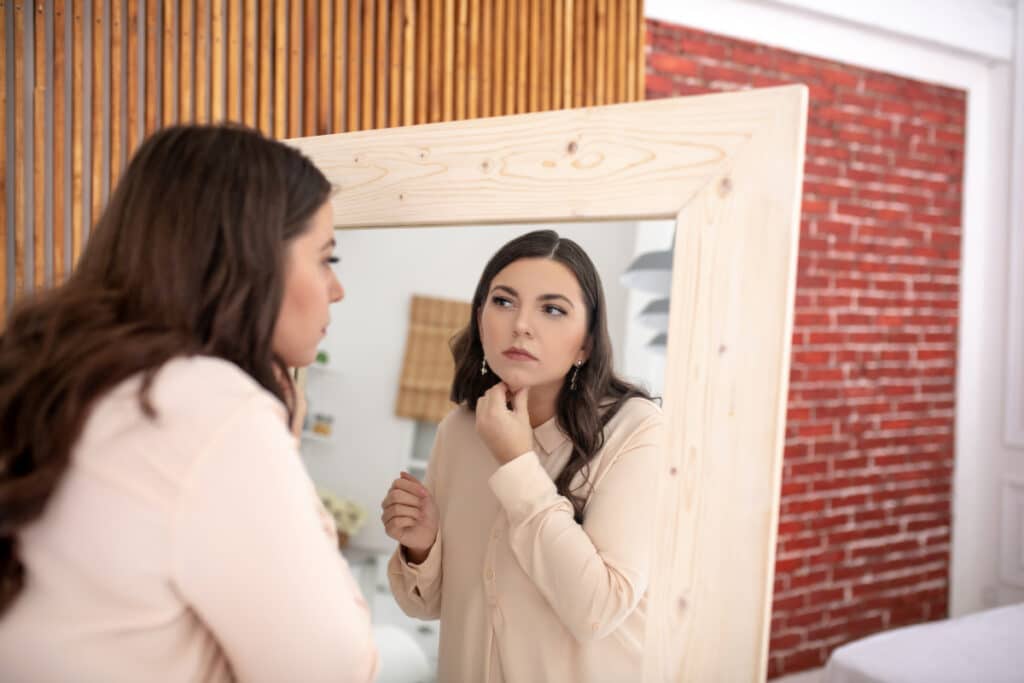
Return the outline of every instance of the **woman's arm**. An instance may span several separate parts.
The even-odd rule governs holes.
[[[377,655],[372,635],[369,610],[334,542],[323,532],[311,486],[279,408],[269,396],[259,395],[240,408],[197,460],[181,494],[175,518],[175,586],[220,644],[237,679],[251,681],[370,681],[376,675]]]
[[[429,458],[426,475],[422,485],[429,500],[422,501],[422,505],[432,506],[426,517],[437,524],[436,536],[430,548],[411,551],[399,544],[389,561],[388,572],[389,583],[393,594],[400,607],[407,615],[424,620],[440,618],[442,580],[442,543],[440,503],[437,499],[439,461],[442,457],[444,424],[439,427]],[[399,530],[397,538],[403,538]]]
[[[651,543],[655,501],[652,496],[663,446],[664,420],[660,412],[642,419],[617,453],[605,453],[613,459],[596,490],[591,495],[583,525],[575,523],[572,504],[557,493],[555,485],[532,450],[499,468],[488,482],[507,513],[510,528],[509,539],[513,554],[566,626],[582,642],[603,638],[614,631],[637,606],[647,588],[652,550]]]

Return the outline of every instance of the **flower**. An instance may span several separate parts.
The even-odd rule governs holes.
[[[341,498],[326,490],[318,489],[318,494],[324,506],[334,519],[337,530],[351,537],[364,525],[366,517],[366,510],[356,502]]]

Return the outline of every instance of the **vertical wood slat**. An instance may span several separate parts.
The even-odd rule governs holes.
[[[147,0],[146,9],[145,86],[145,110],[144,114],[145,124],[145,134],[150,136],[159,126],[160,121],[158,108],[159,88],[159,59],[157,54],[160,13],[160,5],[158,0]]]
[[[456,13],[455,0],[445,0],[444,7],[444,52],[443,75],[442,106],[442,121],[453,121],[454,107],[455,61],[455,29]]]
[[[34,209],[33,224],[33,278],[35,290],[43,288],[46,283],[45,245],[46,237],[45,223],[46,141],[46,104],[47,100],[46,79],[46,43],[45,39],[46,21],[45,5],[41,2],[34,5],[34,23],[33,122],[33,205]]]
[[[335,0],[333,19],[333,37],[334,54],[332,92],[332,132],[340,132],[345,130],[344,88],[345,58],[345,21],[347,14],[347,7],[344,0]]]
[[[227,65],[226,71],[227,91],[226,95],[227,109],[227,116],[230,121],[236,122],[240,120],[242,114],[240,92],[241,66],[240,61],[242,19],[241,14],[241,0],[228,0],[227,16],[228,20],[227,55],[226,61]]]
[[[389,86],[387,99],[388,109],[388,117],[386,125],[390,127],[396,127],[401,125],[403,81],[402,56],[404,45],[403,38],[404,0],[391,0],[390,17],[390,23],[391,33],[389,41],[389,69]]]
[[[362,52],[361,56],[362,72],[360,99],[362,105],[361,124],[361,129],[372,129],[374,125],[374,75],[373,60],[375,53],[376,21],[376,0],[363,0]]]
[[[453,38],[455,45],[455,59],[454,68],[451,72],[451,76],[454,83],[454,98],[453,117],[455,121],[465,119],[466,115],[467,66],[467,47],[469,28],[469,0],[457,0],[456,21]],[[463,77],[456,78],[456,74]]]
[[[414,87],[417,64],[415,39],[418,17],[416,13],[416,0],[403,0],[403,76],[402,99],[402,120],[400,125],[412,125],[414,121]]]
[[[176,41],[174,30],[175,10],[178,3],[171,0],[164,0],[163,5],[163,74],[162,78],[163,90],[163,116],[162,123],[164,127],[176,123],[175,106],[175,98],[178,82],[175,76],[178,69],[174,59],[174,48]]]
[[[88,201],[93,224],[126,162],[145,136],[176,121],[238,120],[283,137],[642,99],[645,54],[643,0],[502,0],[308,0],[186,0],[82,0],[55,0],[6,10],[21,22],[3,56],[16,62],[4,97],[15,98],[10,126],[15,141],[2,178],[11,196],[9,213],[14,214],[14,279],[5,281],[10,297],[24,290],[29,273],[35,288],[46,284],[48,270],[60,282],[81,253]],[[90,65],[92,75],[90,92],[82,92]],[[53,69],[53,89],[45,87],[48,69]],[[64,248],[70,212],[70,251]],[[26,30],[35,48],[26,55]],[[71,44],[66,47],[63,34],[70,25]],[[52,114],[54,129],[47,132],[44,122]],[[92,14],[92,30],[86,34],[85,19]],[[70,79],[70,102],[62,97]]]
[[[508,26],[505,5],[506,0],[494,0],[493,6],[494,12],[492,19],[493,31],[493,84],[492,88],[493,96],[492,111],[493,115],[505,114],[505,61],[509,56],[506,50],[506,37]]]
[[[388,31],[389,25],[388,0],[377,0],[376,19],[376,46],[374,67],[375,81],[375,126],[380,129],[387,126],[387,91]]]
[[[15,130],[14,145],[14,164],[15,171],[12,175],[15,188],[14,213],[14,254],[15,268],[14,297],[16,301],[25,292],[25,253],[27,238],[24,216],[26,196],[25,179],[25,125],[24,118],[25,96],[24,69],[25,47],[25,19],[23,3],[15,2],[13,7],[14,33],[14,123]]]
[[[71,238],[71,268],[76,264],[83,245],[84,195],[83,169],[84,159],[84,102],[85,98],[84,85],[84,12],[86,0],[72,0],[73,9],[72,14],[72,137],[72,215]]]
[[[517,31],[517,75],[515,81],[517,85],[516,104],[514,112],[510,110],[509,113],[523,113],[528,111],[527,97],[528,93],[528,71],[530,19],[530,6],[527,0],[509,3],[514,7],[518,6]]]
[[[300,110],[302,93],[302,50],[303,24],[302,20],[303,0],[291,0],[290,7],[289,26],[290,30],[289,41],[288,101],[288,137],[298,137],[302,135],[302,123]]]
[[[287,58],[288,52],[287,9],[286,0],[275,0],[274,65],[274,80],[273,135],[278,138],[284,138],[287,134]]]
[[[320,5],[320,13],[318,30],[319,58],[318,72],[319,78],[318,107],[316,121],[316,128],[321,135],[332,131],[331,127],[331,106],[332,102],[331,83],[332,50],[333,45],[332,3],[321,0]]]
[[[108,165],[109,193],[113,192],[123,164],[122,135],[122,123],[125,117],[124,107],[125,101],[122,85],[123,47],[123,35],[121,18],[123,5],[121,0],[111,0],[109,9],[110,33],[110,51],[108,75],[109,83],[109,157]]]
[[[443,119],[444,79],[444,8],[446,0],[432,0],[430,7],[430,15],[431,26],[430,43],[431,49],[430,53],[429,88],[430,105],[428,122],[439,122]]]
[[[180,0],[179,10],[178,51],[178,72],[179,84],[177,96],[178,100],[178,120],[185,124],[196,121],[194,103],[194,63],[193,54],[194,37],[193,18],[194,0]]]
[[[210,122],[210,78],[211,56],[210,5],[208,0],[196,0],[195,9],[195,25],[193,31],[195,45],[194,50],[194,121],[204,124]]]
[[[574,0],[563,0],[564,4],[563,13],[563,53],[562,64],[563,68],[562,87],[562,108],[570,108],[574,106],[574,71],[575,63],[579,61],[579,56],[574,53],[575,42],[575,34],[580,28],[576,26],[575,17],[575,5]]]
[[[257,115],[259,129],[266,135],[271,137],[274,133],[271,118],[272,106],[272,87],[273,45],[272,38],[273,0],[259,0],[259,43],[258,66],[259,75]]]
[[[300,89],[302,93],[303,107],[303,123],[301,135],[315,135],[319,133],[317,129],[317,121],[319,108],[318,81],[317,77],[319,53],[318,18],[318,0],[305,0],[305,6],[302,14],[303,24],[303,74]],[[297,4],[301,4],[301,0],[294,0]]]
[[[139,7],[140,3],[136,0],[128,0],[128,20],[126,32],[127,38],[127,138],[126,158],[130,159],[141,142],[140,128],[139,105],[140,86],[139,41],[141,29],[139,21]]]
[[[564,4],[563,0],[555,0],[552,4],[553,19],[551,37],[551,57],[549,68],[551,79],[549,88],[550,98],[549,108],[557,110],[562,108],[563,53],[563,40]]]
[[[53,61],[52,150],[52,214],[53,284],[62,284],[66,273],[65,244],[66,225],[65,214],[65,170],[66,148],[65,128],[66,118],[66,51],[64,38],[65,30],[66,4],[65,0],[54,0],[52,31],[54,48]],[[5,251],[0,246],[0,262],[6,263]],[[0,294],[0,308],[3,307],[4,297]],[[3,60],[0,58],[0,68],[4,68]],[[5,221],[5,210],[0,216]],[[0,129],[6,130],[6,125],[0,125]],[[0,166],[5,166],[4,162],[0,160]],[[2,314],[0,314],[0,324],[2,324]]]
[[[0,148],[0,247],[0,269],[3,273],[0,283],[0,333],[5,329],[8,305],[8,274],[6,268],[7,261],[8,225],[8,179],[7,136],[7,91],[8,83],[7,79],[8,47],[6,37],[7,13],[7,0],[0,0],[0,15],[4,32],[0,45],[0,128],[4,133],[4,138]],[[15,70],[19,65],[15,64]]]
[[[478,5],[480,9],[480,72],[479,117],[491,117],[492,91],[493,31],[492,0],[480,0]]]
[[[242,91],[242,120],[248,127],[258,127],[257,110],[257,100],[259,88],[259,83],[257,70],[258,26],[259,15],[256,4],[257,0],[244,0],[242,12],[244,19],[242,37],[243,54],[241,79]]]
[[[636,6],[634,16],[636,23],[631,29],[629,33],[637,42],[634,52],[636,56],[636,88],[633,92],[633,98],[639,100],[644,99],[644,74],[647,68],[645,54],[645,42],[644,34],[647,29],[647,24],[644,20],[643,15],[643,0],[630,0],[630,4],[636,2]]]
[[[92,163],[92,174],[90,188],[91,212],[90,221],[93,226],[98,221],[103,200],[103,125],[103,51],[103,20],[104,0],[93,0],[92,33],[92,134],[90,154]]]
[[[347,27],[348,64],[347,81],[348,90],[347,105],[347,117],[346,126],[349,131],[361,130],[359,99],[360,86],[361,10],[362,0],[349,0],[349,9]]]

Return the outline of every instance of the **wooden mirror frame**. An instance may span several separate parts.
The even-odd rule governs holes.
[[[287,141],[305,152],[339,189],[333,199],[337,228],[429,226],[675,219],[676,231],[663,408],[670,426],[662,480],[651,485],[659,491],[657,542],[660,559],[652,573],[645,681],[764,681],[766,673],[788,386],[808,90],[800,85],[738,92],[294,139]]]

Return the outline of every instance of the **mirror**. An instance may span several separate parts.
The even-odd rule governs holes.
[[[332,308],[332,324],[321,346],[320,361],[309,369],[305,380],[310,413],[301,447],[304,461],[319,489],[360,506],[367,513],[364,525],[348,540],[344,551],[360,581],[376,623],[401,628],[413,635],[432,668],[436,666],[438,625],[404,616],[393,597],[382,569],[397,544],[387,536],[379,517],[381,500],[401,469],[423,480],[437,425],[433,420],[396,415],[403,368],[412,329],[410,307],[414,297],[431,297],[468,303],[487,260],[506,242],[531,230],[553,227],[546,224],[444,228],[351,230],[338,231],[336,253],[342,261],[335,269],[346,291],[346,299]],[[664,389],[664,347],[650,344],[667,330],[667,315],[645,313],[652,303],[665,302],[671,271],[671,260],[658,265],[665,273],[642,272],[639,277],[659,276],[665,292],[655,293],[659,283],[635,282],[639,271],[629,269],[640,255],[670,249],[675,225],[672,221],[585,223],[554,226],[561,237],[574,240],[586,251],[600,274],[604,290],[616,373],[660,397]]]
[[[804,85],[318,137],[289,141],[310,156],[340,189],[334,199],[336,221],[341,229],[426,226],[545,225],[562,232],[568,223],[667,220],[674,224],[675,242],[653,250],[672,253],[664,364],[664,410],[668,426],[661,476],[650,492],[657,503],[656,546],[659,556],[650,576],[642,680],[761,680],[765,679],[792,324],[807,95]],[[332,334],[337,336],[358,295],[349,268],[370,267],[381,273],[419,269],[419,261],[358,264],[342,249],[341,277],[353,295],[338,307]],[[359,401],[392,407],[394,384],[369,387]],[[647,302],[639,313],[652,324],[666,319],[664,305]],[[483,264],[465,259],[470,292]],[[352,342],[371,345],[381,340],[360,330]],[[372,462],[379,446],[365,445],[360,457]],[[394,300],[380,308],[397,307],[402,320],[409,304]],[[370,347],[328,353],[337,362],[337,353],[372,353]],[[327,478],[321,463],[309,463],[316,477]],[[632,264],[641,272],[654,258]],[[361,237],[344,234],[353,249]],[[369,531],[363,540],[372,548],[376,540]],[[332,378],[343,388],[344,372]]]

